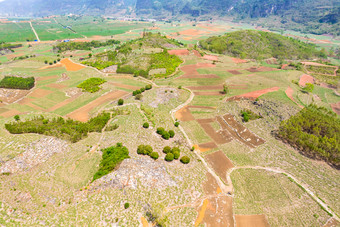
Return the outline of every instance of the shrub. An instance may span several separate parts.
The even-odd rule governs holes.
[[[143,125],[144,128],[149,128],[149,123],[147,122],[146,121]]]
[[[174,123],[175,128],[176,127],[178,127],[180,123],[177,121]]]
[[[145,88],[143,87],[139,89],[141,90],[139,91],[144,92],[145,90]]]
[[[169,133],[168,131],[170,138],[173,138],[175,136],[175,132],[173,130],[169,130]]]
[[[137,95],[137,92],[135,91],[133,91],[132,95],[135,96]]]
[[[125,159],[130,158],[128,149],[120,143],[117,143],[116,146],[109,147],[103,150],[102,159],[99,166],[99,170],[94,174],[93,181],[109,173],[114,170],[115,167]]]
[[[19,115],[15,115],[14,118],[17,122],[18,121],[20,120],[20,116]]]
[[[136,100],[141,100],[143,96],[142,94],[137,94],[135,97]]]
[[[165,131],[164,131],[162,135],[162,138],[167,140],[171,137],[170,136],[169,132]]]
[[[99,91],[100,89],[99,85],[100,85],[106,82],[107,81],[101,78],[97,78],[93,77],[95,78],[90,78],[84,81],[76,87],[81,88],[83,89],[81,90],[92,93]]]
[[[165,160],[169,162],[173,161],[174,157],[175,156],[171,153],[169,153],[165,156]]]
[[[190,162],[190,158],[186,156],[182,156],[180,160],[183,164],[188,164]]]
[[[125,209],[128,209],[130,205],[128,204],[130,203],[125,203],[124,206]]]
[[[123,105],[124,104],[124,100],[123,99],[119,99],[118,101],[118,105]]]
[[[136,94],[141,94],[141,90],[136,90]]]
[[[145,145],[139,145],[137,149],[137,154],[143,154],[144,156]]]
[[[152,89],[152,85],[150,84],[149,84],[145,86],[145,90],[149,90]]]
[[[171,153],[172,149],[171,151],[171,147],[167,146],[163,148],[163,152],[166,154]]]
[[[192,145],[191,151],[194,151],[195,149],[194,145],[193,147]]]
[[[173,151],[174,159],[176,159],[177,160],[180,156],[180,152],[179,151],[175,151],[174,153]]]
[[[171,151],[171,153],[178,152],[180,152],[180,149],[177,147],[173,147]]]
[[[163,134],[165,131],[163,127],[158,127],[156,133],[157,131],[157,134],[163,135]]]
[[[146,145],[145,148],[144,153],[145,155],[149,155],[153,152],[153,148],[149,145]]]
[[[150,157],[154,159],[155,160],[156,160],[160,157],[159,156],[158,152],[152,152],[150,155]]]

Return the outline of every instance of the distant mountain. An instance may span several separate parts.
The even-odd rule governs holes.
[[[189,17],[219,18],[225,16],[233,17],[236,20],[250,20],[254,21],[260,18],[265,18],[270,17],[275,19],[263,22],[264,25],[269,24],[275,26],[279,24],[297,28],[296,24],[301,25],[305,27],[309,26],[311,31],[315,30],[318,33],[323,33],[325,29],[321,24],[327,24],[327,30],[335,34],[340,35],[340,0],[236,0],[5,0],[0,3],[0,15],[13,16],[43,16],[59,14],[70,14],[112,15],[118,13],[122,15],[133,15],[163,19]]]

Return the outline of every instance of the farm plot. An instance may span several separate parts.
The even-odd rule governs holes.
[[[260,90],[247,93],[240,95],[234,96],[227,99],[227,101],[234,101],[242,99],[242,98],[254,100],[262,95],[267,94],[265,93],[277,91],[279,90],[279,87],[271,87],[273,88],[269,88]]]
[[[81,121],[84,122],[88,121],[90,117],[89,115],[90,111],[96,107],[101,105],[107,102],[115,100],[124,96],[128,94],[127,92],[121,91],[112,91],[100,97],[84,106],[78,109],[67,115],[69,117],[75,120]]]
[[[194,116],[191,113],[188,106],[186,106],[182,108],[175,113],[176,120],[177,119],[181,121],[190,121],[195,120]]]
[[[247,71],[252,72],[263,72],[274,71],[278,71],[279,69],[269,67],[263,66],[259,66],[261,67],[252,67],[247,69]]]
[[[184,73],[185,74],[181,76],[176,79],[193,78],[219,78],[217,75],[213,74],[201,74],[196,70],[200,68],[205,68],[216,67],[216,65],[209,63],[196,63],[198,64],[191,65],[187,65],[180,67],[180,71],[181,69]]]
[[[304,74],[300,77],[299,84],[300,86],[305,87],[306,83],[310,83],[313,84],[314,82],[314,78],[312,76],[305,74]]]
[[[200,125],[204,130],[209,137],[214,140],[216,144],[224,144],[230,142],[232,139],[231,135],[226,131],[225,130],[221,130],[217,131],[212,127],[210,123],[210,119],[209,118],[209,123],[200,123],[198,120],[198,122]],[[207,122],[207,120],[199,120],[202,122]]]
[[[234,166],[232,163],[222,151],[218,151],[213,153],[205,155],[204,157],[214,170],[221,178],[226,184],[228,184],[227,175],[228,170],[234,167]]]
[[[78,71],[86,67],[84,66],[73,62],[68,58],[64,58],[66,59],[62,59],[60,62],[61,64],[65,66],[67,71]]]
[[[184,55],[189,55],[189,51],[186,49],[171,49],[173,50],[168,50],[168,53],[171,55],[183,56]]]
[[[13,103],[21,99],[27,95],[30,91],[30,90],[12,89],[10,89],[0,88],[0,100],[5,103],[10,104],[8,103]]]
[[[236,227],[269,227],[268,221],[266,219],[265,215],[261,214],[263,215],[235,215]]]
[[[198,145],[194,145],[195,149],[197,149],[201,152],[205,152],[209,151],[218,147],[215,142],[209,142],[207,143],[203,143]]]

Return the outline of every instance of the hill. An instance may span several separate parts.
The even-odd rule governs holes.
[[[274,57],[280,59],[308,59],[318,57],[326,57],[321,51],[317,50],[315,45],[305,43],[301,41],[283,36],[274,33],[251,30],[246,30],[242,31],[238,31],[229,33],[222,36],[215,36],[199,42],[202,48],[211,51],[215,53],[224,54],[236,57],[250,59],[264,59]]]

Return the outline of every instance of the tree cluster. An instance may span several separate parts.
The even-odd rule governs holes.
[[[241,115],[243,118],[243,122],[248,122],[250,120],[255,120],[263,117],[259,115],[250,110],[246,109],[242,110],[241,111]]]
[[[332,112],[323,107],[318,107],[314,105],[310,105],[302,110],[297,114],[289,119],[281,122],[278,133],[279,138],[300,150],[306,155],[313,158],[322,159],[337,167],[340,167],[340,119]]]
[[[14,76],[5,76],[0,82],[0,88],[16,89],[29,90],[34,87],[35,81],[34,77],[28,77],[26,78]]]
[[[175,136],[175,132],[172,130],[166,131],[163,127],[159,127],[158,129],[157,127],[157,134],[161,135],[163,139],[169,140],[169,139],[174,137]]]
[[[103,176],[108,174],[113,171],[115,167],[119,164],[125,159],[130,158],[128,149],[120,143],[117,143],[116,146],[112,146],[102,150],[102,159],[99,165],[99,170],[95,173],[93,177],[93,181],[102,177]],[[125,209],[129,208],[125,206],[126,207]]]
[[[103,42],[92,40],[94,41],[88,42],[62,42],[57,45],[52,48],[60,53],[66,51],[81,50],[90,50],[93,48],[98,48],[104,46],[109,46],[117,44],[120,44],[120,41],[112,39],[109,40],[104,42]]]
[[[159,156],[158,152],[154,152],[152,147],[149,145],[139,145],[137,149],[137,154],[143,155],[147,155],[154,159],[155,160],[156,160],[160,157]]]
[[[5,123],[5,127],[9,132],[13,134],[34,133],[45,135],[52,136],[59,138],[68,140],[74,143],[86,137],[91,132],[101,132],[101,131],[110,119],[110,113],[102,113],[97,116],[92,118],[87,122],[84,123],[70,119],[65,120],[65,119],[61,117],[49,119],[46,119],[42,116],[36,117],[30,120],[24,121],[18,121],[6,124]]]

